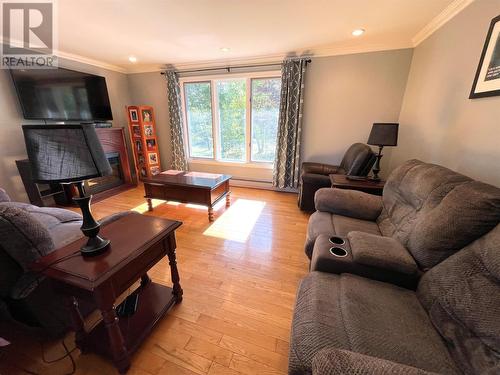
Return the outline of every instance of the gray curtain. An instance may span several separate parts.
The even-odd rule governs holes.
[[[178,76],[176,72],[172,70],[167,70],[165,74],[167,81],[170,121],[170,128],[172,152],[172,161],[171,168],[177,170],[182,170],[186,171],[188,169],[188,165],[186,156],[183,129],[183,117],[181,101],[180,86]]]
[[[286,59],[282,65],[282,80],[280,110],[278,127],[276,155],[274,165],[273,182],[273,186],[283,189],[288,188],[297,188],[299,180],[300,146],[302,114],[304,86],[304,81],[307,59]]]

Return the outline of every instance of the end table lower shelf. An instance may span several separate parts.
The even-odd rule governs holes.
[[[128,317],[120,317],[118,323],[121,332],[123,337],[125,347],[129,353],[135,352],[141,343],[151,332],[156,324],[168,311],[172,307],[178,302],[173,292],[172,288],[150,281],[148,284],[142,285],[131,294],[138,293],[138,307],[135,313]],[[88,332],[82,343],[83,352],[87,348],[113,360],[113,355],[107,329],[102,320],[92,331]]]

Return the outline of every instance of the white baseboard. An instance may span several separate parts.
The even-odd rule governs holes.
[[[299,191],[296,189],[290,189],[284,190],[275,188],[270,181],[244,180],[246,179],[232,179],[231,178],[230,183],[231,186],[240,187],[260,189],[274,191],[285,192],[296,193]]]

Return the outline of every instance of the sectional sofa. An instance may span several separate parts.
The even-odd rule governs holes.
[[[315,202],[317,210],[310,219],[305,250],[311,260],[311,272],[302,281],[298,291],[292,326],[289,366],[289,374],[500,374],[500,234],[500,189],[477,181],[440,166],[410,160],[395,170],[389,177],[382,198],[358,192],[324,189],[317,191]],[[336,246],[343,247],[346,252],[339,257],[328,251]],[[337,238],[345,242],[344,246],[328,242]]]

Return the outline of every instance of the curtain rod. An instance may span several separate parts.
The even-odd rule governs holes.
[[[225,70],[229,73],[230,73],[232,69],[238,69],[253,68],[271,66],[276,66],[281,65],[281,61],[277,63],[260,64],[252,65],[243,65],[229,66],[225,66],[209,68],[200,69],[188,70],[180,70],[175,72],[180,73],[192,73],[209,71],[220,70]],[[307,63],[305,64],[311,63],[312,59],[308,59],[304,61]],[[159,73],[162,75],[167,74],[163,71]]]

